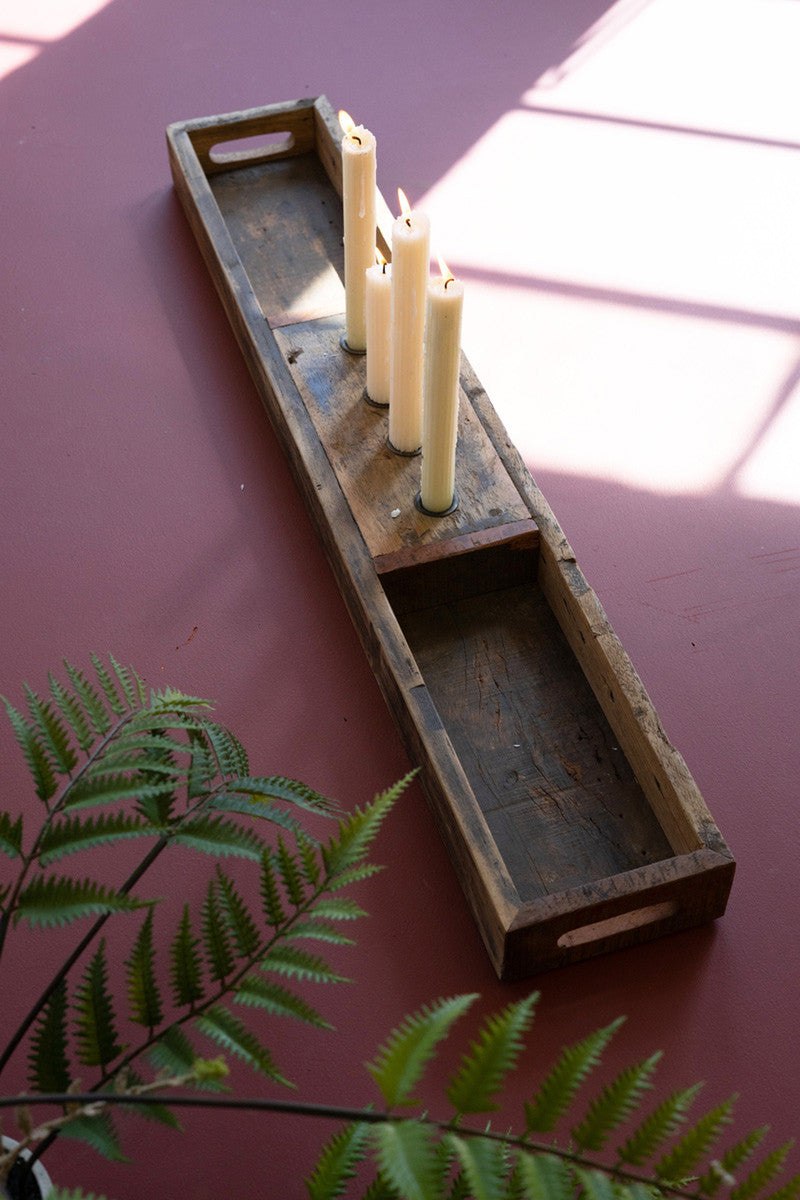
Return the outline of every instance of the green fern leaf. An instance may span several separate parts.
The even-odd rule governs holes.
[[[506,1075],[515,1065],[523,1046],[522,1038],[532,1022],[534,1010],[539,994],[534,993],[527,997],[510,1005],[504,1011],[489,1016],[480,1034],[479,1041],[471,1045],[470,1051],[462,1060],[461,1067],[451,1082],[447,1092],[450,1102],[459,1114],[493,1111],[499,1107],[494,1097],[502,1086]]]
[[[439,1000],[431,1007],[425,1006],[415,1014],[406,1016],[400,1025],[392,1031],[387,1041],[378,1051],[374,1061],[365,1065],[379,1087],[388,1108],[418,1103],[412,1093],[419,1081],[425,1067],[434,1054],[437,1046],[449,1033],[453,1024],[478,997],[474,994]]]
[[[65,1124],[59,1135],[87,1144],[110,1161],[125,1162],[129,1161],[122,1151],[119,1139],[111,1116],[107,1109],[92,1116],[80,1116]]]
[[[76,992],[75,1005],[77,1012],[76,1026],[77,1056],[85,1066],[98,1066],[104,1070],[124,1049],[117,1037],[113,999],[108,986],[108,971],[105,953],[105,939],[101,939],[97,949],[84,974]]]
[[[197,1054],[191,1041],[183,1031],[176,1026],[171,1026],[159,1035],[158,1040],[148,1052],[148,1059],[157,1071],[162,1071],[171,1076],[182,1076],[192,1071]],[[218,1090],[215,1086],[213,1090]]]
[[[56,793],[57,785],[53,765],[41,744],[36,727],[24,718],[20,712],[7,700],[2,698],[17,741],[22,750],[34,783],[36,794],[40,800],[46,802]]]
[[[658,1052],[646,1060],[623,1069],[614,1081],[602,1090],[599,1096],[592,1101],[582,1122],[573,1129],[573,1136],[578,1146],[585,1150],[599,1151],[606,1142],[610,1133],[626,1120],[638,1107],[645,1090],[651,1087],[650,1079],[662,1054]]]
[[[296,908],[301,907],[305,899],[305,893],[302,876],[296,857],[290,853],[282,837],[278,836],[277,854],[273,856],[274,865],[278,871],[290,903]]]
[[[67,1023],[67,995],[66,984],[63,979],[54,990],[38,1020],[32,1036],[28,1060],[29,1078],[32,1088],[39,1092],[65,1093],[70,1085],[70,1075],[67,1051],[68,1040]]]
[[[798,1195],[800,1195],[800,1174],[793,1177],[782,1187],[765,1198],[765,1200],[797,1200]]]
[[[285,978],[294,978],[320,983],[328,982],[333,983],[347,982],[346,978],[333,970],[322,958],[309,954],[297,947],[285,942],[280,942],[270,948],[261,964],[261,969],[274,972]]]
[[[195,1024],[198,1029],[223,1049],[234,1054],[256,1070],[276,1081],[288,1085],[288,1081],[277,1068],[269,1052],[246,1026],[221,1005],[217,1005],[210,1008],[196,1020]]]
[[[66,856],[102,845],[143,836],[152,836],[154,831],[136,816],[119,812],[121,813],[101,814],[97,819],[81,820],[78,816],[54,822],[46,828],[41,839],[39,861],[43,867]]]
[[[111,804],[136,799],[141,806],[146,799],[168,796],[174,788],[171,780],[160,783],[146,783],[140,775],[129,776],[124,774],[105,774],[101,761],[96,770],[76,779],[65,792],[63,807],[70,810]]]
[[[92,775],[118,775],[130,772],[138,772],[143,783],[156,782],[182,773],[163,750],[159,750],[156,755],[152,747],[150,753],[135,750],[129,746],[116,743],[113,749],[106,752],[98,762],[97,767],[92,771]]]
[[[220,891],[220,896],[234,940],[238,954],[242,957],[251,958],[255,955],[261,944],[261,937],[257,926],[248,908],[230,878],[217,866],[217,880]]]
[[[126,706],[118,692],[110,674],[98,656],[93,651],[90,656],[98,680],[111,710],[118,716],[123,716],[126,711]]]
[[[75,696],[71,693],[50,673],[49,676],[50,690],[54,701],[73,732],[79,747],[83,753],[88,753],[95,740],[95,735],[86,716],[84,709]]]
[[[243,747],[238,739],[226,728],[212,721],[204,721],[202,728],[218,764],[219,774],[225,777],[237,776],[248,777],[247,757]]]
[[[263,1008],[272,1015],[292,1017],[302,1022],[318,1028],[333,1029],[332,1025],[327,1022],[315,1008],[288,989],[267,978],[251,973],[243,979],[237,987],[234,999],[236,1003],[251,1007]]]
[[[534,1155],[523,1151],[519,1157],[517,1169],[525,1189],[525,1194],[532,1200],[574,1200],[575,1190],[572,1174],[564,1160],[556,1156],[544,1153]]]
[[[209,744],[205,734],[198,730],[189,730],[188,735],[188,744],[190,751],[190,757],[187,775],[187,799],[191,800],[205,794],[209,789],[216,774],[216,762],[211,752]]]
[[[730,1194],[730,1200],[750,1200],[762,1193],[768,1184],[776,1177],[783,1167],[787,1156],[794,1143],[790,1140],[768,1154]]]
[[[752,1131],[737,1143],[725,1151],[718,1163],[713,1163],[706,1174],[698,1181],[698,1190],[702,1195],[710,1197],[716,1194],[726,1176],[733,1176],[740,1165],[748,1159],[769,1131],[769,1126],[763,1126]]]
[[[22,852],[23,826],[23,819],[21,814],[13,824],[9,813],[0,810],[0,850],[10,858],[18,857]]]
[[[348,1182],[355,1178],[356,1169],[366,1156],[369,1128],[366,1124],[350,1124],[332,1137],[325,1145],[316,1163],[312,1174],[305,1181],[309,1200],[334,1200],[344,1194]]]
[[[526,1121],[526,1132],[552,1130],[571,1103],[576,1092],[587,1076],[598,1064],[603,1051],[625,1018],[620,1018],[571,1047],[565,1048],[560,1058],[541,1086],[536,1097],[525,1105]]]
[[[277,806],[251,798],[247,794],[224,790],[210,796],[205,807],[210,810],[239,814],[244,816],[266,820],[296,836],[302,831],[299,821],[293,816]]]
[[[263,911],[267,922],[276,929],[282,927],[287,919],[285,910],[283,906],[276,872],[272,864],[272,858],[269,851],[265,851],[261,856],[260,889]]]
[[[702,1086],[698,1083],[685,1089],[674,1092],[663,1101],[657,1107],[628,1138],[618,1151],[620,1160],[630,1165],[640,1166],[651,1159],[664,1142],[676,1134],[680,1126],[685,1122],[687,1113]]]
[[[67,674],[74,688],[76,700],[82,704],[86,720],[91,724],[98,735],[103,736],[110,730],[112,723],[106,707],[98,693],[79,670],[64,660],[64,666]]]
[[[700,1159],[719,1136],[725,1124],[730,1123],[732,1110],[736,1101],[736,1095],[724,1101],[702,1117],[681,1139],[678,1143],[655,1167],[655,1172],[658,1179],[667,1182],[678,1182],[691,1174]]]
[[[366,911],[348,897],[324,896],[309,911],[317,918],[338,921],[347,921],[356,919],[367,915]]]
[[[428,1200],[434,1195],[438,1179],[438,1158],[436,1148],[425,1125],[420,1122],[404,1121],[381,1124],[375,1127],[376,1154],[381,1172],[403,1200]]]
[[[262,842],[252,831],[222,817],[213,817],[202,814],[182,824],[177,832],[172,835],[172,841],[176,844],[184,845],[210,855],[226,857],[233,856],[260,862],[263,848]]]
[[[575,1171],[575,1175],[581,1186],[581,1193],[588,1200],[618,1200],[617,1195],[613,1181],[606,1172],[599,1170],[590,1170],[578,1167]]]
[[[175,688],[169,686],[161,690],[150,689],[149,712],[157,714],[178,713],[186,709],[209,709],[214,706],[211,701],[186,694]]]
[[[170,947],[170,978],[174,1003],[178,1006],[193,1005],[202,1000],[204,993],[202,982],[202,967],[199,949],[200,940],[193,932],[188,904],[186,904],[176,933]]]
[[[448,1134],[445,1141],[455,1154],[460,1164],[468,1189],[468,1195],[476,1200],[504,1200],[507,1194],[505,1183],[507,1162],[503,1143],[475,1138],[467,1138],[453,1134]]]
[[[297,838],[301,867],[304,879],[313,890],[317,890],[322,874],[317,844],[308,836],[301,833]]]
[[[342,934],[326,922],[309,919],[302,921],[298,921],[287,930],[285,936],[292,939],[313,939],[336,945],[345,946],[355,945],[353,939]]]
[[[224,982],[234,969],[234,959],[231,947],[229,928],[225,914],[219,900],[214,879],[210,880],[202,909],[202,921],[203,943],[210,976],[213,980]]]
[[[341,872],[333,877],[329,877],[326,881],[326,887],[329,892],[335,892],[370,878],[382,871],[383,867],[377,864],[365,863]]]
[[[84,1192],[82,1188],[70,1189],[64,1189],[55,1185],[48,1193],[48,1200],[107,1200],[106,1197]]]
[[[14,916],[14,924],[26,919],[32,927],[50,928],[63,927],[84,916],[133,911],[143,906],[143,902],[129,895],[117,893],[90,879],[79,881],[68,877],[38,876],[26,886],[20,894]]]
[[[125,963],[127,990],[131,1019],[151,1031],[162,1023],[163,1017],[163,1007],[155,972],[155,956],[153,940],[153,910],[151,906],[148,912],[138,934],[130,955]]]
[[[348,818],[338,820],[338,837],[331,838],[327,846],[322,848],[323,859],[327,873],[331,880],[361,864],[384,819],[412,776],[408,775],[392,788],[378,795],[371,804],[367,804],[363,810],[357,808]]]
[[[77,757],[63,723],[53,710],[52,704],[41,699],[28,685],[24,684],[29,713],[38,730],[43,743],[58,774],[63,775],[70,775],[77,764]]]
[[[263,803],[271,806],[274,801],[285,801],[296,807],[316,813],[333,813],[338,811],[339,806],[333,801],[299,781],[281,776],[269,777],[243,777],[233,780],[229,786],[231,791],[249,796],[254,801]]]
[[[182,1127],[176,1115],[167,1105],[143,1104],[137,1104],[132,1101],[130,1105],[124,1106],[126,1112],[131,1112],[147,1121],[152,1121],[181,1132]],[[125,1072],[125,1083],[128,1087],[141,1086],[145,1081],[136,1073],[129,1068]]]
[[[145,701],[145,695],[143,682],[131,668],[126,668],[116,661],[113,655],[109,654],[109,658],[124,695],[129,710],[134,710],[142,707]]]

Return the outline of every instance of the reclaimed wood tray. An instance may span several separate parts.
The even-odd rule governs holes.
[[[326,98],[320,97],[170,125],[167,139],[174,184],[329,560],[365,650],[421,782],[495,969],[501,978],[514,979],[712,920],[724,912],[734,872],[733,859],[680,755],[669,742],[645,690],[580,569],[560,527],[467,362],[462,359],[456,511],[445,517],[426,517],[413,504],[419,485],[419,460],[391,454],[386,445],[386,415],[364,402],[365,361],[340,349],[344,320],[340,126]],[[379,196],[376,242],[388,259],[391,213]]]

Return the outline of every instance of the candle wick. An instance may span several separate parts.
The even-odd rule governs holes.
[[[350,135],[353,140],[357,141],[360,146],[362,143],[361,138],[357,135],[355,133],[351,133]]]
[[[386,275],[386,270],[387,264],[385,260],[382,265],[382,274]]]
[[[446,291],[447,288],[449,283],[454,282],[454,277],[451,276],[446,279],[444,283],[444,290]]]

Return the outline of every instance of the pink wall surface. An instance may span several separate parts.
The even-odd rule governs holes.
[[[444,256],[467,285],[464,348],[549,501],[739,863],[727,915],[716,924],[515,984],[498,984],[418,786],[411,787],[381,833],[374,857],[388,868],[355,893],[369,914],[337,961],[353,982],[317,999],[339,1034],[276,1025],[274,1053],[305,1099],[358,1104],[378,1098],[362,1065],[401,1015],[440,996],[479,991],[481,1014],[540,988],[532,1054],[514,1078],[496,1127],[508,1125],[560,1047],[623,1013],[629,1017],[608,1058],[612,1069],[661,1047],[664,1089],[705,1079],[704,1105],[739,1091],[741,1129],[769,1121],[779,1142],[795,1134],[800,1103],[797,811],[800,598],[797,173],[800,121],[790,47],[800,33],[798,3],[643,0],[441,0],[436,5],[193,0],[70,0],[36,6],[12,2],[0,16],[1,201],[0,378],[2,385],[0,692],[21,703],[21,680],[45,689],[48,669],[110,651],[157,687],[169,684],[216,701],[218,715],[249,747],[255,771],[296,776],[348,806],[362,805],[410,767],[171,186],[164,139],[168,123],[324,93],[378,136],[378,184],[391,206],[398,186],[433,215]],[[59,1181],[122,1200],[149,1195],[197,1200],[238,1192],[294,1200],[328,1129],[289,1118],[187,1116],[182,1137],[131,1120],[124,1129],[130,1165],[107,1164],[73,1142],[57,1145],[47,1165]],[[0,726],[3,795],[34,806],[16,743]],[[50,934],[38,939],[36,963],[11,941],[9,963],[22,981],[45,970]],[[160,876],[168,900],[202,897],[206,873]],[[14,988],[0,1000],[4,1024],[23,1002]],[[241,1075],[242,1090],[265,1090],[253,1076]],[[445,1067],[426,1084],[432,1102]]]

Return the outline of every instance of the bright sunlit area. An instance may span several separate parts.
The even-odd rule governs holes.
[[[27,0],[27,3],[8,3],[0,9],[0,79],[34,59],[42,49],[70,33],[103,8],[109,0]]]
[[[666,494],[709,493],[726,486],[748,496],[800,504],[800,242],[796,233],[800,198],[800,85],[795,50],[800,41],[800,4],[795,0],[618,0],[562,63],[554,63],[419,202],[446,238],[440,252],[468,284],[464,348],[531,468],[594,477]]]

